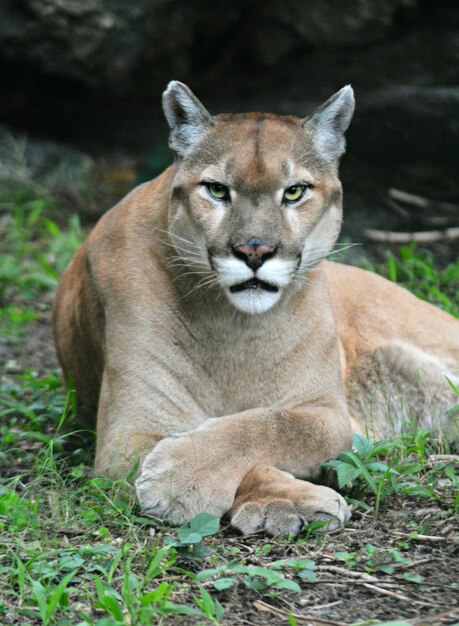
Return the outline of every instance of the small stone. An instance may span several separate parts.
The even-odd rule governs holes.
[[[102,29],[108,30],[114,27],[115,23],[115,17],[111,14],[106,13],[108,14],[103,15],[100,20],[100,25]]]
[[[19,373],[23,370],[19,364],[16,360],[12,359],[11,359],[6,362],[5,367],[5,372],[13,374],[18,373]]]

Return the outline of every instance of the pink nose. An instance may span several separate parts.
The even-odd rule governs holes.
[[[246,240],[245,244],[233,246],[233,253],[247,264],[251,269],[256,270],[269,258],[275,254],[276,249],[267,242],[263,242],[254,238]]]

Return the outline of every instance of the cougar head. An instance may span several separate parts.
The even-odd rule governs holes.
[[[169,144],[176,158],[170,191],[168,224],[170,239],[176,256],[196,282],[196,291],[202,284],[223,290],[233,307],[248,314],[260,314],[272,308],[290,291],[304,287],[306,273],[333,249],[340,228],[342,209],[342,194],[338,174],[338,162],[345,149],[344,135],[353,114],[354,100],[352,88],[345,86],[307,118],[256,113],[211,115],[185,84],[173,80],[163,95],[163,108],[171,130]]]

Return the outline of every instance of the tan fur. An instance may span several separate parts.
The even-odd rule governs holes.
[[[199,121],[190,125],[190,134],[170,139],[174,149],[184,151],[173,166],[152,182],[139,186],[101,219],[68,268],[59,285],[54,308],[54,330],[59,357],[66,378],[75,386],[80,406],[89,420],[97,415],[96,472],[122,476],[140,461],[136,490],[145,512],[180,523],[205,510],[220,515],[232,510],[233,523],[245,533],[263,529],[274,534],[298,531],[304,522],[323,517],[330,527],[341,525],[350,517],[343,499],[334,490],[304,481],[318,478],[320,464],[351,445],[351,427],[364,432],[365,407],[371,406],[378,376],[390,373],[392,386],[399,383],[412,400],[426,384],[434,398],[442,397],[441,415],[450,398],[442,371],[457,372],[459,355],[459,324],[455,319],[387,281],[363,270],[320,261],[335,244],[341,218],[341,188],[337,175],[337,159],[328,162],[314,138],[315,119],[308,125],[296,118],[254,114],[215,117],[210,125],[205,110],[196,109]],[[278,272],[304,261],[304,267],[294,270],[278,301],[265,311],[248,313],[237,308],[223,286],[224,275],[216,268],[221,260],[234,261],[232,247],[255,236],[275,243]],[[305,200],[293,208],[280,203],[283,188],[305,179],[315,185]],[[202,184],[203,176],[230,186],[233,201],[229,208],[211,200]],[[369,425],[375,432],[386,432],[379,395]],[[418,420],[428,400],[412,410]],[[204,126],[196,142],[198,122]]]
[[[343,373],[351,415],[364,417],[368,431],[379,436],[391,436],[417,424],[435,433],[448,432],[454,436],[458,433],[454,414],[448,416],[446,412],[455,402],[454,394],[447,383],[447,378],[457,383],[459,360],[459,322],[448,314],[378,276],[356,268],[334,264],[327,273],[335,316],[337,320],[339,340],[344,358]]]

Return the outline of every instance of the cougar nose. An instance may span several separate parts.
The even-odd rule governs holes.
[[[255,238],[250,238],[245,243],[245,244],[233,246],[233,252],[236,257],[244,261],[249,267],[255,271],[267,260],[275,254],[276,248],[272,247],[268,242],[263,242]]]

